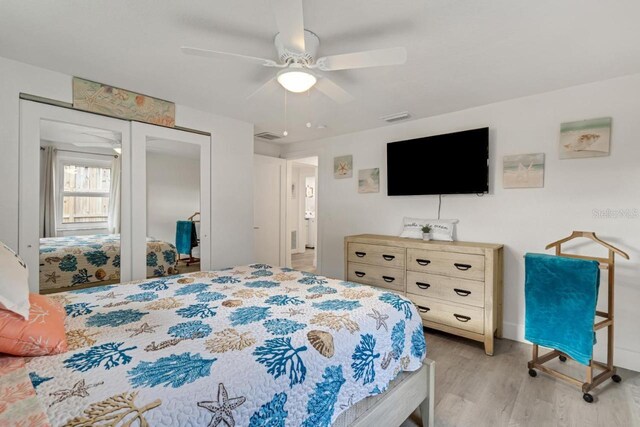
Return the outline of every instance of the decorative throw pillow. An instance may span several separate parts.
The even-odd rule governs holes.
[[[28,270],[24,261],[11,249],[0,241],[0,309],[8,310],[18,314],[24,318],[27,318],[29,311],[29,297]]]
[[[403,221],[404,225],[403,230],[400,237],[422,239],[422,227],[428,224],[431,228],[431,240],[450,241],[454,241],[455,225],[459,221],[456,219],[422,219],[405,217]]]
[[[12,311],[0,309],[0,353],[26,357],[56,354],[65,352],[67,348],[64,323],[66,315],[64,308],[49,297],[29,293],[30,307],[28,321]]]

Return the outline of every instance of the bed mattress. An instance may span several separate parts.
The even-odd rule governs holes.
[[[64,304],[67,312],[66,328],[70,349],[66,354],[33,358],[25,365],[40,407],[52,425],[87,426],[114,419],[125,422],[136,418],[151,425],[328,426],[343,412],[364,398],[381,394],[400,373],[419,370],[426,351],[421,319],[411,302],[396,294],[353,283],[261,264],[219,271],[195,273],[120,285],[103,286],[58,294],[54,297]]]

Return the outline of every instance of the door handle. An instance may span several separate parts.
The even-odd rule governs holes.
[[[459,321],[464,323],[469,321],[471,318],[467,316],[456,314],[454,314],[454,317]]]
[[[419,312],[426,313],[431,310],[430,309],[430,308],[418,305],[417,306],[417,307],[419,311]]]
[[[358,277],[364,277],[366,273],[365,272],[355,271],[355,275]]]
[[[431,285],[427,283],[420,282],[416,282],[416,285],[421,289],[428,289]]]
[[[386,276],[382,276],[383,280],[388,283],[390,283],[394,281],[395,279],[394,277]]]
[[[356,250],[355,255],[361,258],[365,256],[366,256],[366,252],[357,251]]]
[[[460,296],[465,297],[471,294],[471,291],[455,288],[454,287],[454,292]]]
[[[255,227],[254,225],[253,229],[256,230],[260,228],[261,227]]]
[[[425,266],[431,263],[431,261],[430,260],[422,259],[416,259],[416,261],[419,265],[424,266]]]
[[[454,265],[458,270],[465,271],[469,270],[472,266],[468,264],[454,263]]]
[[[383,254],[382,257],[385,258],[383,259],[387,261],[391,261],[396,258],[394,257],[396,256],[391,255],[387,255]]]

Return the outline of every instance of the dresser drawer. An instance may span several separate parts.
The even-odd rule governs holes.
[[[418,311],[423,319],[429,321],[480,334],[484,333],[484,310],[481,308],[465,305],[453,303],[446,303],[437,299],[408,294],[408,298],[416,305]]]
[[[433,297],[444,300],[462,304],[467,304],[479,307],[484,307],[484,282],[472,280],[446,277],[432,274],[407,271],[407,293],[428,297]]]
[[[348,276],[347,280],[354,282],[376,286],[394,290],[404,292],[405,288],[404,281],[404,270],[393,268],[376,266],[358,263],[350,263],[348,265]]]
[[[413,271],[430,273],[439,275],[484,281],[484,256],[451,252],[441,252],[429,250],[412,249],[408,249],[407,254],[408,262],[407,269]]]
[[[353,262],[369,264],[387,267],[401,268],[405,268],[405,249],[396,247],[377,245],[354,243],[349,243],[347,256],[349,262]]]

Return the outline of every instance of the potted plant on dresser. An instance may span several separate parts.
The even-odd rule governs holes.
[[[428,241],[430,240],[430,237],[431,227],[427,224],[422,227],[423,239],[423,240]]]

